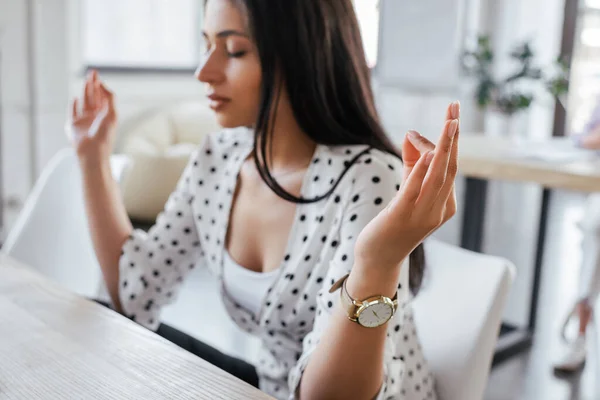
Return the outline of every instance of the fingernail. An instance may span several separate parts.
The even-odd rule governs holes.
[[[448,136],[452,139],[455,135],[458,129],[458,121],[459,120],[455,119],[451,121],[448,130]]]
[[[461,102],[457,101],[452,104],[452,118],[454,119],[458,119],[460,115],[460,103]]]
[[[408,130],[408,135],[413,138],[415,138],[415,139],[420,137],[420,135],[417,131],[411,130],[409,132]]]

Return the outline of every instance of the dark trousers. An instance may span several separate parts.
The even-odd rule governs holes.
[[[258,388],[259,380],[255,367],[241,359],[229,356],[210,346],[166,324],[160,324],[155,333],[182,348],[192,353],[219,368]],[[106,307],[111,308],[108,304],[96,300],[96,302]]]

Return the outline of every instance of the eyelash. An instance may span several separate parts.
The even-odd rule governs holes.
[[[232,53],[228,53],[229,56],[235,58],[239,58],[243,57],[246,53],[246,51],[238,51],[240,52]]]
[[[244,51],[241,51],[233,53],[227,52],[228,56],[235,58],[240,58],[247,54],[247,51],[243,50]],[[207,54],[210,50],[210,46],[206,46],[208,47],[206,48],[204,54]]]

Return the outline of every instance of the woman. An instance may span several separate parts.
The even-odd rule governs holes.
[[[555,371],[563,373],[570,373],[578,371],[584,366],[587,352],[586,334],[593,315],[593,308],[600,292],[600,194],[595,193],[588,196],[584,218],[580,225],[583,235],[582,249],[583,253],[583,258],[580,275],[578,300],[562,328],[562,335],[566,340],[565,329],[572,317],[576,315],[578,320],[578,334],[575,340],[568,342],[567,350],[555,364]],[[590,118],[583,131],[574,137],[578,146],[591,150],[600,150],[600,96],[596,101],[596,106]]]
[[[195,77],[205,84],[211,106],[224,130],[208,136],[192,158],[154,227],[146,234],[133,230],[108,167],[116,120],[113,96],[93,72],[86,84],[84,100],[73,102],[73,136],[82,171],[88,216],[94,245],[114,307],[128,317],[278,398],[321,399],[435,399],[434,384],[418,342],[409,303],[411,292],[418,290],[423,270],[421,241],[455,213],[454,181],[457,167],[459,103],[450,104],[442,134],[437,147],[414,131],[403,140],[404,166],[378,121],[356,17],[350,0],[309,1],[305,0],[208,0],[205,5],[204,35],[207,47]],[[224,305],[235,322],[243,329],[260,337],[263,343],[257,366],[229,357],[159,322],[160,309],[173,300],[188,272],[201,262],[219,278]],[[369,306],[357,311],[349,299],[373,301]],[[198,305],[198,319],[205,305]]]

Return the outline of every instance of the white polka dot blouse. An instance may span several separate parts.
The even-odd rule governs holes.
[[[253,148],[253,131],[243,128],[224,130],[207,136],[203,143],[192,156],[179,182],[153,227],[147,233],[136,229],[125,245],[119,262],[120,280],[120,300],[125,314],[136,322],[153,330],[158,328],[161,308],[174,301],[183,281],[196,266],[207,268],[220,280],[221,297],[230,316],[240,328],[259,337],[262,343],[257,365],[261,390],[278,399],[295,399],[301,376],[326,327],[339,299],[339,291],[328,293],[332,284],[350,271],[353,265],[354,243],[362,228],[383,209],[394,196],[400,185],[402,164],[398,158],[363,145],[343,146],[318,145],[302,184],[301,197],[310,199],[322,196],[335,186],[332,195],[315,203],[297,204],[294,221],[277,277],[268,290],[259,313],[255,314],[235,303],[223,288],[224,243],[230,210],[239,170]],[[414,324],[408,280],[409,268],[405,261],[398,287],[399,309],[388,324],[384,363],[385,379],[376,399],[436,399],[433,379],[423,355]],[[358,161],[341,176],[346,167],[356,156]]]

